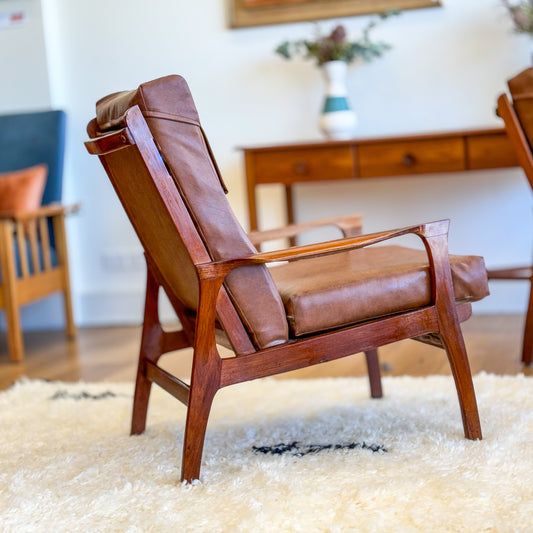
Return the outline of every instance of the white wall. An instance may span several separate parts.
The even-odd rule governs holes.
[[[28,0],[5,0],[0,3],[0,14],[5,14],[17,11],[24,11],[26,16],[24,24],[0,28],[0,113],[6,112],[16,112],[20,110],[28,110],[47,109],[50,104],[50,98],[48,77],[40,2]]]
[[[171,73],[181,73],[189,82],[205,128],[229,188],[231,202],[243,224],[247,225],[243,165],[238,146],[321,138],[316,123],[324,88],[318,70],[304,61],[285,62],[272,53],[282,39],[307,37],[313,30],[312,22],[235,30],[228,29],[223,0],[157,0],[93,0],[79,3],[68,0],[42,0],[52,104],[67,110],[69,119],[65,193],[67,201],[82,201],[82,212],[69,223],[76,314],[81,324],[140,322],[145,271],[139,266],[141,249],[97,159],[85,153],[85,124],[93,117],[95,100],[111,92],[135,88],[140,82]],[[444,7],[410,11],[386,22],[375,34],[394,45],[394,50],[373,63],[354,66],[349,75],[349,95],[359,117],[358,136],[386,135],[501,125],[494,112],[497,95],[505,89],[505,80],[531,63],[529,39],[512,34],[510,21],[499,0],[444,0]],[[530,262],[532,197],[520,170],[509,170],[413,178],[305,185],[297,187],[297,216],[301,220],[352,212],[364,212],[368,232],[446,217],[452,218],[450,245],[452,252],[484,254],[489,265]],[[525,284],[492,284],[493,295],[475,307],[479,312],[523,311],[527,300]],[[281,225],[280,192],[273,187],[261,191],[262,227]],[[342,20],[353,35],[367,22],[366,16]],[[122,270],[116,270],[117,254],[122,257]]]

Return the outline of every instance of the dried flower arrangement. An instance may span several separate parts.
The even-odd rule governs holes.
[[[318,29],[315,40],[284,41],[274,51],[286,59],[291,59],[298,56],[314,60],[318,66],[330,61],[343,61],[349,64],[359,58],[367,61],[380,56],[392,47],[387,43],[380,41],[375,42],[371,40],[370,33],[380,21],[400,13],[399,9],[382,13],[371,20],[363,30],[361,38],[353,41],[348,40],[344,25],[338,25],[326,36],[322,35]]]
[[[505,7],[507,7],[513,21],[515,31],[519,33],[525,33],[533,35],[533,0],[523,0],[516,4],[512,4],[507,0],[502,0]]]

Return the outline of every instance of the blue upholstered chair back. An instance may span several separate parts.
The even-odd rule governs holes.
[[[42,202],[43,206],[53,202],[61,202],[62,192],[62,180],[65,142],[66,116],[65,112],[60,110],[46,111],[0,115],[0,172],[22,169],[40,163],[47,163],[49,172]]]

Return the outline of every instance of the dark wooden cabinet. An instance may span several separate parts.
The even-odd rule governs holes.
[[[454,172],[519,166],[516,156],[503,128],[476,130],[395,137],[305,143],[243,148],[245,159],[250,230],[258,230],[256,190],[257,185],[277,183],[285,186],[287,218],[288,223],[294,222],[292,199],[292,184],[307,182],[432,174],[442,172]]]

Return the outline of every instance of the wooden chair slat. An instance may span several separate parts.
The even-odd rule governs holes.
[[[15,230],[18,249],[19,254],[19,258],[21,273],[21,278],[26,278],[30,275],[29,269],[29,265],[27,249],[26,242],[26,233],[23,222],[18,221],[15,225]]]
[[[34,274],[41,272],[41,267],[38,240],[37,223],[34,219],[27,222],[28,232],[28,238],[30,246],[30,259]]]
[[[43,258],[44,270],[47,271],[51,270],[52,266],[51,253],[49,233],[48,225],[48,221],[46,217],[39,217],[39,232],[41,247],[41,251]]]

